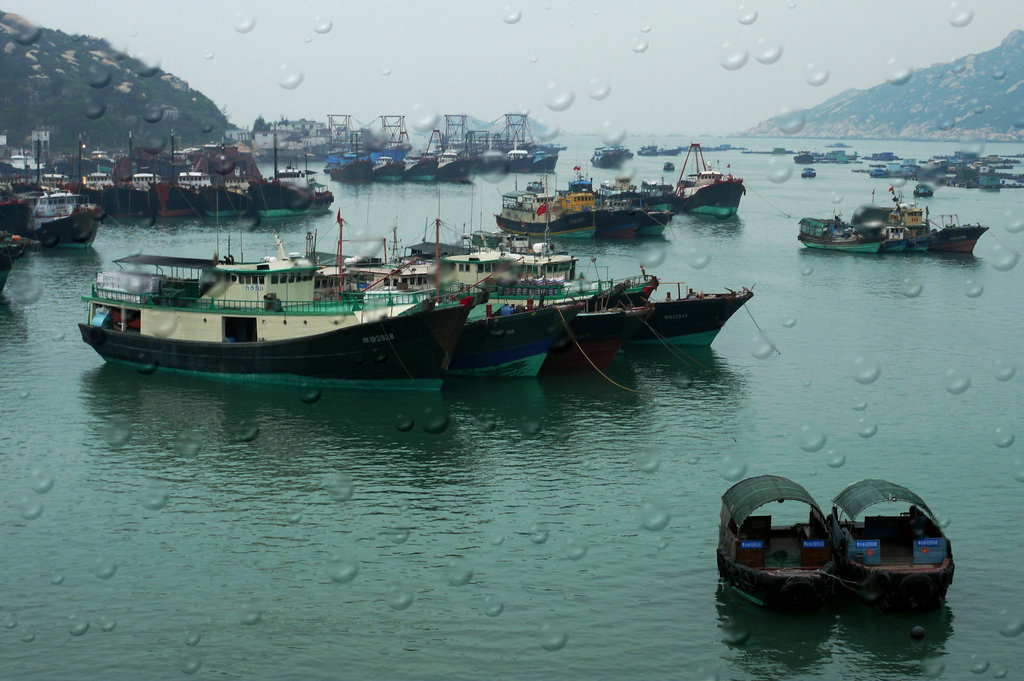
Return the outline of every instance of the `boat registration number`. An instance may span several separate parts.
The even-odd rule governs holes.
[[[684,313],[680,313],[676,314],[668,314],[663,317],[666,320],[670,320],[685,319],[688,315]]]
[[[363,337],[363,344],[377,343],[387,341],[391,341],[395,340],[395,335],[391,333],[385,333],[372,336]]]
[[[246,284],[243,288],[247,291],[254,292],[260,292],[264,290],[264,286],[256,284]]]

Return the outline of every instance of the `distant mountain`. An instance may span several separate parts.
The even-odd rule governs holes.
[[[99,146],[126,147],[129,129],[134,131],[136,146],[154,149],[167,145],[171,129],[185,144],[197,144],[208,139],[221,139],[227,120],[210,99],[180,79],[113,49],[105,40],[32,27],[16,14],[0,12],[0,132],[7,131],[9,146],[30,146],[29,138],[34,127],[48,126],[51,130],[51,147],[54,151],[74,149],[80,133],[91,150]]]
[[[996,141],[1024,141],[1024,31],[1015,30],[995,49],[976,55],[969,55],[951,63],[937,64],[915,71],[909,80],[901,85],[885,83],[866,90],[848,90],[804,112],[806,122],[800,130],[791,134],[801,137],[908,139],[960,139],[975,137]],[[753,136],[778,136],[799,127],[799,121],[790,116],[779,116],[765,121],[741,134]]]

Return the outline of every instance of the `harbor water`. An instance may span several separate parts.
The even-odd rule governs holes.
[[[188,220],[103,224],[92,251],[32,253],[15,264],[0,312],[4,428],[0,432],[0,575],[0,679],[172,678],[295,679],[798,679],[1021,678],[1024,621],[1022,520],[1024,413],[1024,269],[1016,260],[1024,245],[1024,192],[941,188],[921,206],[990,227],[971,256],[931,254],[850,255],[804,250],[796,239],[800,217],[850,216],[863,203],[889,204],[891,191],[913,191],[854,171],[867,165],[816,165],[817,178],[803,179],[791,155],[707,153],[710,163],[744,178],[748,190],[735,219],[676,216],[661,241],[567,243],[588,279],[637,275],[641,264],[665,282],[656,296],[684,287],[707,292],[753,287],[755,297],[729,321],[710,348],[626,347],[606,373],[576,372],[530,379],[448,380],[440,392],[310,389],[226,382],[105,365],[78,335],[89,285],[114,259],[138,252],[203,257],[230,252],[248,260],[274,253],[274,231],[291,251],[303,251],[306,231],[316,231],[320,251],[335,251],[337,208],[346,219],[345,254],[372,253],[383,243],[433,241],[436,216],[445,242],[473,229],[493,230],[501,192],[524,186],[531,176],[479,179],[472,185],[330,185],[337,199],[330,215],[271,222]],[[771,472],[804,484],[827,513],[833,495],[858,478],[882,477],[917,491],[944,522],[958,567],[944,608],[931,613],[883,614],[841,592],[819,613],[795,615],[763,611],[719,585],[715,559],[721,494],[737,479]],[[851,142],[861,154],[887,150],[919,160],[958,149],[955,143]],[[601,141],[570,136],[550,185],[562,187]],[[658,158],[635,158],[626,168],[636,181],[665,175]],[[763,151],[809,141],[724,139]],[[689,138],[627,139],[626,145],[687,146]],[[990,144],[983,153],[1020,154],[1021,145]],[[915,624],[926,630],[921,641],[908,636]],[[595,185],[616,171],[594,171]]]

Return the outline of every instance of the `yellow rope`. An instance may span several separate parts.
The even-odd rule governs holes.
[[[648,323],[646,317],[643,322],[653,334],[675,358],[680,360],[686,366],[687,362],[691,362],[701,369],[709,369],[695,359],[686,355],[684,352],[675,347],[667,341],[666,337],[662,335]]]
[[[565,319],[560,307],[556,305],[556,309],[561,319],[563,326],[576,346],[584,357],[597,373],[614,385],[624,390],[632,392],[641,392],[638,390],[627,387],[615,381],[608,376],[600,369],[595,365],[580,345],[576,337],[572,332],[568,324]]]

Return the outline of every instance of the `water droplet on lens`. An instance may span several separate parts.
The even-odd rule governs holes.
[[[611,91],[611,87],[607,84],[599,81],[595,78],[591,78],[589,82],[590,84],[589,96],[593,99],[597,101],[603,100],[608,97]]]
[[[30,643],[34,641],[36,637],[35,633],[31,631],[27,631],[23,633],[20,640],[24,643]]]
[[[387,603],[390,608],[397,611],[401,611],[405,610],[411,606],[415,599],[415,594],[413,590],[406,585],[400,584],[393,584],[389,589],[385,597]]]
[[[751,336],[751,339],[748,345],[750,354],[757,359],[767,359],[773,356],[776,351],[775,345],[762,333],[756,333]]]
[[[50,491],[53,487],[55,483],[55,478],[52,472],[46,468],[40,465],[35,465],[30,472],[30,487],[37,493],[44,494]]]
[[[6,289],[7,296],[15,303],[26,306],[36,303],[41,297],[43,292],[43,288],[41,284],[34,276],[29,273],[25,273],[7,282]]]
[[[184,641],[187,646],[193,647],[197,645],[201,641],[202,635],[200,631],[195,629],[189,629],[186,633]]]
[[[203,55],[204,59],[208,60],[212,60],[215,56],[215,52],[211,49],[206,49],[208,50],[205,50]]]
[[[786,328],[792,328],[797,324],[797,320],[793,318],[788,318],[783,321],[783,326]]]
[[[550,110],[558,112],[567,110],[573,103],[575,99],[574,93],[555,82],[550,82],[547,87],[546,105]]]
[[[999,632],[1003,637],[1016,637],[1023,633],[1024,633],[1024,619],[1020,618],[1014,618],[1000,627]]]
[[[809,264],[805,264],[801,269],[801,276],[810,276],[814,271],[813,266]]]
[[[793,164],[787,158],[774,156],[769,159],[767,166],[767,178],[772,182],[778,184],[784,183],[790,179],[792,175]]]
[[[867,385],[875,382],[879,377],[881,373],[881,367],[876,361],[864,356],[857,356],[853,362],[854,376],[855,381],[863,385]]]
[[[538,63],[538,57],[535,55],[531,55],[529,59],[530,63]]]
[[[982,284],[969,279],[965,283],[965,295],[971,298],[978,298],[983,294],[984,288]]]
[[[755,59],[760,63],[766,65],[771,65],[779,61],[783,53],[783,49],[782,45],[769,42],[767,38],[761,37],[755,43]]]
[[[337,472],[328,475],[325,480],[325,489],[328,495],[333,501],[340,502],[348,501],[354,495],[354,483],[351,477],[345,473]]]
[[[776,118],[776,125],[781,132],[788,135],[794,135],[800,132],[806,124],[806,112],[803,110],[792,110],[783,108]]]
[[[117,620],[110,618],[105,615],[101,615],[98,619],[100,628],[104,632],[108,633],[114,631],[117,627]]]
[[[95,576],[100,579],[105,580],[112,578],[117,573],[117,565],[109,559],[98,557],[93,560],[92,571]]]
[[[44,504],[36,498],[25,496],[20,499],[18,506],[19,514],[26,520],[32,521],[38,519],[44,512]]]
[[[649,47],[649,41],[636,37],[634,37],[633,42],[632,51],[639,54],[646,52]]]
[[[1019,253],[996,242],[992,249],[993,258],[992,265],[996,270],[1005,272],[1011,270],[1018,264],[1020,257]]]
[[[307,404],[314,404],[322,397],[322,391],[317,388],[309,388],[304,390],[300,396],[301,401]]]
[[[529,534],[530,541],[535,544],[542,544],[546,542],[550,533],[549,529],[542,523],[534,523],[531,527]]]
[[[287,64],[281,64],[278,70],[278,83],[282,88],[291,90],[295,89],[301,85],[304,79],[304,72]]]
[[[332,30],[333,24],[330,20],[317,16],[314,21],[314,31],[319,34],[327,34]]]
[[[1013,378],[1016,372],[1016,366],[1012,361],[1004,358],[996,358],[993,363],[994,376],[997,380],[1005,382]]]
[[[731,71],[735,71],[743,67],[746,63],[748,59],[748,54],[746,50],[730,42],[724,42],[720,47],[720,57],[719,62],[722,68]]]
[[[944,384],[946,389],[950,394],[959,395],[965,392],[971,386],[971,380],[969,376],[961,370],[957,369],[948,369],[945,375]]]
[[[31,45],[38,41],[42,30],[22,20],[16,23],[14,40],[22,45]]]
[[[106,443],[113,448],[121,447],[130,440],[132,433],[129,423],[123,419],[115,418],[110,421],[103,429],[103,436]]]
[[[989,666],[989,662],[986,660],[979,660],[971,666],[972,673],[979,674],[983,674],[988,670]],[[974,657],[972,654],[972,658]]]
[[[731,623],[723,629],[723,641],[731,646],[741,646],[745,644],[749,641],[751,634],[750,630],[736,623]]]
[[[76,637],[84,635],[88,630],[90,625],[89,621],[81,618],[76,615],[69,616],[69,633]]]
[[[58,573],[52,573],[50,580],[51,584],[56,585],[61,585],[64,581],[64,576]]]
[[[651,241],[642,243],[640,246],[639,260],[645,267],[652,268],[659,266],[664,262],[666,256],[667,248],[665,242],[657,242]]]
[[[170,494],[168,487],[163,481],[155,479],[150,479],[145,481],[140,490],[139,499],[142,506],[150,510],[159,510],[165,507],[168,502]]]
[[[203,663],[203,659],[198,653],[191,651],[181,654],[180,661],[180,668],[182,672],[187,675],[191,675],[199,671]]]
[[[450,426],[450,418],[446,410],[442,407],[426,407],[421,418],[422,429],[429,434],[439,434],[444,432]]]
[[[588,547],[586,543],[580,540],[571,537],[566,544],[566,557],[573,561],[578,561],[587,555]]]
[[[619,145],[623,142],[627,135],[627,131],[623,128],[617,126],[610,121],[604,121],[600,130],[600,138],[606,145],[613,146]]]
[[[894,58],[889,58],[886,63],[887,72],[886,81],[895,86],[900,86],[908,82],[911,78],[913,74],[913,69],[899,62]]]
[[[753,8],[748,8],[744,5],[740,5],[738,9],[738,23],[745,25],[750,25],[756,22],[759,13]]]
[[[901,293],[908,298],[917,298],[921,293],[923,288],[922,284],[915,280],[910,278],[905,278],[902,283],[901,289]]]
[[[869,423],[864,417],[858,420],[859,427],[858,432],[859,436],[866,439],[874,436],[877,432],[877,425]]]
[[[86,70],[87,83],[92,87],[98,89],[104,88],[111,82],[112,76],[110,70],[98,64],[91,64]]]
[[[636,458],[637,465],[640,470],[646,473],[655,473],[660,467],[662,462],[660,456],[656,451],[649,449],[642,449],[637,453]]]
[[[995,444],[1001,448],[1008,448],[1014,443],[1015,439],[1014,426],[1008,422],[995,427]]]
[[[174,445],[174,452],[180,456],[192,458],[198,455],[202,448],[202,436],[195,431],[189,430],[184,430],[177,435]]]
[[[659,531],[665,528],[668,524],[671,518],[670,512],[660,505],[646,500],[640,507],[640,515],[641,525],[646,529],[652,531]]]
[[[258,603],[253,602],[247,604],[242,607],[239,613],[239,619],[241,623],[247,626],[252,626],[261,622],[263,613],[262,609]]]
[[[1006,75],[1006,70],[1001,67],[997,67],[992,70],[992,78],[995,80],[1000,81],[1004,79]]]
[[[952,2],[949,6],[949,11],[948,20],[951,25],[958,28],[964,27],[971,23],[974,16],[973,10],[964,6],[959,2]]]
[[[846,463],[846,459],[845,455],[839,454],[831,457],[828,462],[828,466],[834,468],[838,468],[842,467]]]
[[[841,194],[836,192],[832,192],[831,197],[831,202],[837,205],[843,202],[844,196]]]
[[[484,600],[484,613],[490,617],[497,617],[503,612],[505,605],[503,601],[493,596],[487,596]]]
[[[744,458],[738,454],[726,454],[722,460],[720,470],[722,477],[729,481],[735,482],[741,479],[747,473],[747,464]],[[692,463],[697,463],[700,459],[696,459]]]
[[[829,79],[830,75],[830,71],[826,68],[821,67],[813,63],[808,63],[805,69],[805,80],[810,86],[819,87],[825,84]]]
[[[798,443],[801,449],[807,452],[816,452],[822,449],[827,441],[827,436],[819,429],[813,426],[805,424],[800,429],[798,436]]]
[[[411,528],[396,523],[392,523],[381,531],[381,534],[390,541],[395,544],[403,544],[409,539],[411,532]]]
[[[415,427],[415,419],[406,414],[399,413],[396,417],[396,429],[401,432],[409,432]]]
[[[246,34],[253,30],[256,23],[256,20],[250,16],[237,11],[234,15],[234,30],[239,33]]]
[[[565,646],[568,640],[568,634],[556,628],[549,624],[544,624],[540,630],[540,644],[543,649],[553,652],[560,650]]]
[[[18,622],[13,614],[7,613],[4,617],[2,623],[3,627],[7,629],[13,629],[18,626]]]
[[[473,576],[473,571],[468,561],[462,558],[453,558],[448,561],[445,572],[448,583],[452,586],[460,587],[465,585],[470,582]]]
[[[508,24],[514,24],[519,22],[522,16],[520,11],[514,10],[509,6],[505,6],[503,12],[503,21]]]
[[[360,562],[355,558],[345,554],[335,554],[329,559],[328,572],[329,578],[334,582],[340,584],[345,584],[349,583],[355,579],[359,572]]]
[[[392,72],[391,68],[390,68],[386,66],[382,65],[380,70],[381,74],[381,75],[386,76],[390,75]]]
[[[945,670],[945,666],[940,658],[931,658],[921,661],[921,670],[923,675],[928,678],[937,678],[941,676]]]

